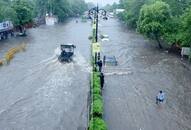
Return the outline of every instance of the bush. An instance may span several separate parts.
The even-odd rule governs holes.
[[[92,106],[93,110],[93,115],[97,117],[102,117],[103,113],[103,100],[98,98],[94,99],[93,100],[93,108]]]
[[[89,130],[107,130],[106,124],[105,124],[104,120],[103,120],[99,118],[93,118],[95,119],[91,119],[90,124]]]
[[[101,94],[101,90],[100,79],[95,79],[94,77],[93,86],[93,93],[97,94]]]
[[[96,100],[103,100],[102,96],[99,94],[93,94],[93,101]]]
[[[100,81],[99,72],[94,72],[93,77],[93,88],[101,88],[100,83]]]
[[[101,86],[100,85],[100,81],[98,80],[96,81],[94,80],[93,88],[100,88]]]
[[[97,87],[93,88],[93,94],[101,94],[101,88],[100,87]]]

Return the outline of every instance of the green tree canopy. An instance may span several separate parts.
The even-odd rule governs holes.
[[[169,5],[164,2],[158,1],[157,0],[154,4],[148,5],[144,5],[141,10],[140,13],[138,24],[138,29],[142,34],[146,35],[146,36],[156,40],[157,41],[160,48],[162,48],[161,44],[160,43],[160,39],[163,34],[164,34],[166,29],[165,28],[166,21],[171,17],[170,12]]]
[[[191,6],[191,0],[162,0],[162,1],[167,3],[170,7],[172,15],[174,16],[178,16],[182,15],[189,6],[190,4]]]
[[[44,17],[46,13],[52,13],[54,15],[58,16],[59,20],[59,21],[63,21],[66,17],[73,16],[77,16],[78,14],[82,14],[86,9],[87,11],[87,6],[84,0],[36,0],[35,3],[36,3],[35,8],[35,12],[36,16],[40,17]]]
[[[172,45],[175,44],[180,45],[182,41],[182,37],[181,39],[182,35],[181,31],[182,27],[182,21],[181,17],[177,16],[173,17],[172,17],[167,20],[165,26],[165,31],[163,35],[164,39],[166,40],[168,44]]]
[[[16,13],[16,16],[18,20],[17,21],[15,24],[19,25],[23,25],[27,23],[32,21],[32,18],[33,6],[31,2],[27,0],[14,0],[13,2],[13,6],[12,6]]]
[[[183,19],[182,22],[182,28],[181,32],[182,36],[182,46],[190,47],[191,45],[191,36],[190,38],[191,30],[191,7],[183,14],[182,19]]]
[[[120,18],[125,21],[125,23],[131,27],[136,28],[137,26],[137,22],[139,18],[140,11],[142,7],[144,4],[148,4],[153,2],[153,0],[120,0],[119,8],[120,7],[125,9],[125,12],[121,14],[120,13]]]
[[[5,20],[9,20],[14,22],[12,23],[18,23],[17,15],[15,10],[9,6],[7,6],[1,5],[0,8],[0,13],[1,11],[0,16],[0,22],[4,21]]]
[[[32,14],[33,6],[32,1],[24,0],[0,0],[0,22],[6,20],[10,20],[16,25],[22,25],[27,23],[31,21],[32,21]]]

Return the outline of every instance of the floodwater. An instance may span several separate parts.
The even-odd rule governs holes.
[[[105,85],[103,93],[104,97],[104,106],[105,112],[104,117],[108,126],[109,130],[191,130],[191,71],[183,65],[179,57],[175,56],[157,48],[155,44],[135,32],[130,30],[124,26],[118,21],[114,19],[110,19],[109,21],[102,21],[100,25],[100,33],[103,34],[109,35],[109,41],[102,42],[102,55],[116,56],[119,64],[117,67],[108,66],[104,68],[105,78]],[[159,90],[163,90],[166,96],[166,100],[163,104],[157,105],[155,103],[155,98]]]
[[[5,52],[12,47],[25,42],[27,45],[26,51],[18,53],[9,65],[0,68],[0,129],[3,130],[75,130],[87,127],[87,105],[89,86],[90,64],[89,65],[90,57],[90,46],[88,36],[91,32],[90,23],[75,23],[75,19],[70,19],[63,24],[52,26],[46,26],[44,25],[34,29],[29,30],[28,37],[22,38],[14,38],[4,41],[0,41],[0,57],[2,58]],[[73,43],[77,46],[75,53],[74,62],[67,64],[63,64],[58,61],[57,58],[59,46],[64,43]]]
[[[87,126],[87,111],[88,100],[90,67],[90,42],[87,37],[91,34],[91,28],[90,23],[75,23],[76,19],[72,19],[61,25],[51,26],[43,26],[29,31],[29,36],[25,38],[14,38],[4,41],[0,41],[0,59],[8,49],[22,43],[27,43],[26,51],[18,53],[10,64],[0,68],[0,130],[76,130]],[[115,67],[104,67],[105,79],[105,85],[103,93],[104,99],[104,118],[108,126],[109,130],[190,130],[191,128],[191,74],[190,70],[183,65],[178,57],[170,54],[155,47],[155,45],[148,40],[123,26],[120,22],[114,19],[106,21],[100,21],[100,33],[109,35],[109,40],[102,40],[102,55],[113,55],[117,58],[119,65]],[[73,43],[77,46],[75,53],[74,62],[69,64],[61,64],[57,59],[59,47],[63,43]],[[155,97],[159,90],[164,90],[166,97],[166,102],[158,106],[155,103]]]

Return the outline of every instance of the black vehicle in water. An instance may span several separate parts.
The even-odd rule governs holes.
[[[72,44],[73,45],[61,45],[61,53],[59,57],[58,58],[59,61],[62,62],[69,62],[67,63],[71,62],[74,54],[74,48],[76,48],[76,46]]]

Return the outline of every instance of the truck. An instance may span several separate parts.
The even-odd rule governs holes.
[[[5,39],[7,39],[9,35],[13,35],[13,31],[14,27],[11,21],[3,21],[5,22],[1,22],[0,25],[0,40]]]

